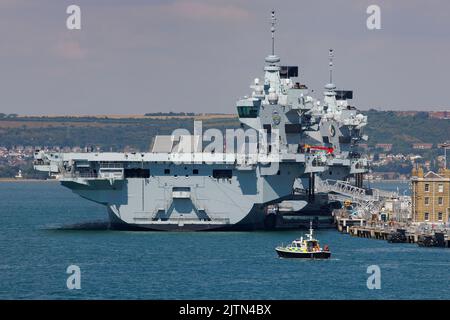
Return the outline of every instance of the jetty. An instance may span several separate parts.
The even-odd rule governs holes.
[[[426,247],[439,247],[450,248],[450,228],[444,225],[429,225],[390,221],[385,222],[381,221],[367,220],[363,218],[349,216],[343,212],[334,211],[334,218],[336,226],[339,232],[347,234],[356,237],[383,240],[393,243],[406,243],[417,244]]]
[[[427,247],[441,247],[450,248],[450,169],[442,169],[437,173],[430,171],[425,173],[421,167],[417,167],[412,170],[411,186],[412,196],[400,195],[396,192],[389,192],[377,189],[369,189],[355,186],[346,181],[327,180],[321,181],[317,184],[318,189],[329,194],[329,198],[341,202],[343,206],[333,211],[334,221],[338,231],[357,237],[383,240],[393,243],[412,243]]]

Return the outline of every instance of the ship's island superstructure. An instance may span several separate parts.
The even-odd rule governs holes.
[[[255,79],[251,96],[238,100],[236,106],[241,125],[239,133],[257,132],[256,138],[248,134],[241,145],[229,152],[218,148],[212,149],[204,146],[205,137],[201,134],[161,136],[155,138],[151,152],[133,153],[94,152],[66,153],[35,151],[34,169],[58,176],[60,183],[82,197],[106,205],[112,227],[154,230],[251,230],[295,226],[286,216],[293,217],[306,203],[315,201],[315,180],[345,180],[353,176],[357,187],[362,187],[362,174],[368,171],[368,160],[356,150],[358,143],[366,138],[361,131],[368,121],[355,107],[350,106],[348,100],[352,98],[352,91],[337,90],[332,81],[333,50],[330,50],[330,81],[325,87],[323,99],[319,100],[311,96],[306,85],[298,83],[298,67],[280,66],[280,59],[274,52],[275,17],[272,11],[272,53],[265,58],[264,80]],[[230,141],[227,135],[224,145],[234,145],[234,136]]]

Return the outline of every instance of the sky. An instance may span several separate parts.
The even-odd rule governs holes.
[[[25,115],[66,114],[141,114],[151,112],[235,113],[235,103],[238,98],[251,94],[250,85],[256,77],[263,78],[264,57],[271,51],[270,24],[270,10],[275,9],[277,18],[275,50],[283,65],[299,65],[300,83],[305,83],[320,99],[328,76],[328,50],[333,47],[335,54],[334,81],[338,88],[355,90],[352,104],[362,109],[397,110],[450,110],[450,18],[450,0],[369,0],[251,0],[148,0],[0,0],[0,112]],[[66,28],[67,7],[73,4],[81,7],[81,30],[70,30]],[[381,10],[381,30],[369,30],[366,25],[368,5],[377,4]]]

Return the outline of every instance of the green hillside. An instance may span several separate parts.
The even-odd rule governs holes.
[[[19,145],[24,146],[80,146],[95,145],[100,147],[104,150],[121,150],[127,146],[143,151],[148,150],[152,137],[158,134],[170,134],[175,128],[186,128],[192,131],[194,118],[172,118],[168,119],[142,118],[56,117],[22,117],[10,118],[0,118],[0,145],[9,148]],[[369,135],[368,145],[372,146],[378,143],[393,143],[393,152],[411,152],[411,144],[418,142],[431,143],[435,144],[450,140],[450,120],[430,118],[427,113],[422,112],[412,116],[401,115],[395,112],[370,110],[364,113],[368,116],[368,125],[365,132]],[[214,127],[222,130],[226,128],[235,128],[239,126],[237,119],[230,116],[229,118],[203,120],[204,128]]]
[[[368,146],[373,146],[378,143],[393,143],[393,152],[407,152],[411,151],[411,143],[429,143],[438,144],[446,141],[450,141],[450,120],[446,119],[440,119],[430,118],[427,112],[420,112],[413,116],[405,116],[392,111],[381,111],[371,110],[365,113],[368,117],[368,125],[365,132],[369,135]]]

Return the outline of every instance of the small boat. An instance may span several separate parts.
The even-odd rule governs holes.
[[[301,238],[293,241],[287,246],[280,246],[275,249],[277,253],[280,258],[293,258],[316,259],[326,259],[330,258],[331,254],[329,250],[328,246],[321,248],[317,239],[314,239],[313,234],[312,222],[311,221],[310,226],[309,234],[306,235],[306,239]]]
[[[22,172],[23,171],[19,169],[17,174],[15,176],[16,179],[22,179],[23,177]]]

